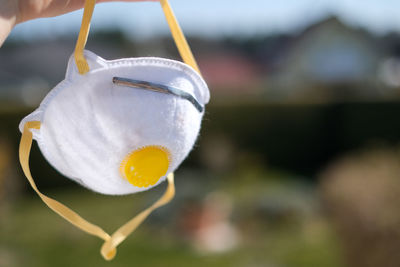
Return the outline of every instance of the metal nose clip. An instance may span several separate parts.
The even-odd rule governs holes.
[[[196,99],[193,95],[180,89],[173,87],[159,84],[151,82],[131,79],[119,77],[113,77],[113,83],[117,85],[130,87],[142,89],[162,93],[174,95],[181,98],[185,99],[192,103],[194,106],[200,113],[203,112],[204,108]]]

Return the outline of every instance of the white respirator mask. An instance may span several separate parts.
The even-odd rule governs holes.
[[[117,246],[156,208],[169,202],[174,196],[173,173],[183,161],[193,147],[199,132],[205,104],[209,101],[209,89],[200,74],[196,63],[167,0],[160,1],[179,51],[186,63],[168,59],[152,57],[128,58],[108,61],[84,49],[96,0],[86,0],[82,24],[74,55],[70,58],[65,79],[49,92],[38,108],[22,120],[19,127],[22,134],[20,149],[20,160],[24,173],[33,188],[50,208],[79,228],[104,240],[101,253],[105,259],[110,260],[115,256]],[[42,153],[49,163],[62,174],[89,189],[103,194],[116,195],[130,194],[150,189],[167,179],[169,184],[166,192],[159,200],[120,228],[111,236],[99,227],[87,221],[64,205],[42,194],[36,186],[29,169],[29,155],[32,143],[32,139],[36,140]]]

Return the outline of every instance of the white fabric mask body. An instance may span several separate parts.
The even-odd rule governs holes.
[[[86,50],[85,55],[90,67],[90,72],[80,76],[72,56],[69,62],[65,80],[50,91],[37,110],[23,119],[20,124],[21,133],[26,121],[41,121],[40,130],[32,130],[34,139],[36,139],[43,154],[53,167],[69,178],[94,191],[105,194],[119,195],[133,193],[150,189],[165,180],[165,176],[161,177],[154,186],[136,187],[121,176],[120,169],[121,163],[131,152],[147,146],[155,146],[165,148],[169,151],[170,160],[167,173],[173,172],[181,163],[191,150],[199,133],[203,112],[199,112],[190,102],[177,96],[117,85],[113,84],[112,79],[116,76],[152,82],[178,88],[193,95],[203,107],[209,100],[209,92],[207,86],[199,74],[189,66],[177,61],[160,58],[132,58],[107,61]]]

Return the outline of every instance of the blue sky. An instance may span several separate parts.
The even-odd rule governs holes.
[[[169,0],[186,34],[194,34],[212,37],[223,36],[251,36],[255,34],[261,34],[275,32],[288,32],[297,30],[329,14],[336,14],[344,21],[352,25],[364,27],[378,34],[383,34],[389,31],[400,31],[400,0],[246,0]],[[96,5],[95,11],[92,22],[92,29],[97,30],[116,27],[120,28],[132,38],[144,38],[169,32],[158,2],[128,3],[115,2]],[[16,27],[12,34],[12,38],[22,38],[26,39],[48,37],[68,33],[77,33],[79,29],[82,11],[78,11],[55,18],[41,19],[21,24]]]

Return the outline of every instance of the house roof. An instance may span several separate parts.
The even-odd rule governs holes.
[[[243,55],[238,52],[227,52],[222,51],[201,56],[198,60],[200,68],[205,79],[209,85],[211,87],[218,91],[231,90],[237,93],[245,93],[254,88],[254,84],[260,81],[261,77],[261,71],[259,66],[253,61],[250,58]]]

